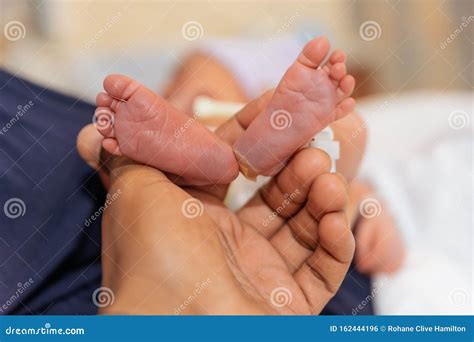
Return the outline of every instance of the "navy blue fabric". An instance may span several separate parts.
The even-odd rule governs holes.
[[[0,314],[95,314],[97,309],[91,301],[93,291],[100,286],[101,273],[100,264],[100,219],[88,227],[84,227],[84,221],[98,209],[105,199],[105,193],[97,176],[80,158],[75,148],[75,141],[79,130],[91,121],[94,109],[92,105],[45,89],[0,70]]]
[[[373,302],[374,299],[371,293],[371,279],[369,276],[362,274],[355,268],[355,264],[353,262],[339,290],[333,298],[329,302],[321,313],[323,315],[374,315]]]
[[[75,148],[75,140],[80,129],[91,121],[94,107],[82,101],[45,89],[0,70],[0,314],[95,314],[97,310],[92,301],[92,292],[101,285],[100,250],[100,220],[92,221],[91,226],[85,226],[85,220],[97,211],[105,201],[105,192],[97,176],[80,158]],[[370,279],[358,273],[352,265],[349,273],[337,294],[324,310],[322,314],[350,314],[370,293]],[[370,302],[359,314],[372,314],[372,307]]]

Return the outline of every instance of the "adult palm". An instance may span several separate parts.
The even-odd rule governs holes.
[[[297,152],[283,170],[262,187],[244,207],[235,213],[228,209],[224,203],[228,186],[190,186],[177,179],[171,182],[170,177],[157,170],[121,159],[116,159],[110,163],[110,194],[118,194],[103,215],[103,285],[112,289],[116,299],[113,305],[103,309],[103,312],[153,313],[223,314],[318,314],[337,290],[345,275],[353,256],[354,242],[345,211],[347,200],[347,185],[341,176],[329,173],[330,161],[325,152],[307,147]],[[217,134],[231,144],[268,102],[268,94],[248,105],[234,117],[218,129]]]

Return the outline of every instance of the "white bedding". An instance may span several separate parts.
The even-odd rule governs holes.
[[[369,140],[367,152],[361,175],[372,183],[394,214],[399,228],[405,236],[408,246],[408,257],[401,271],[394,275],[378,277],[377,281],[383,285],[378,288],[375,304],[378,314],[472,314],[473,274],[472,187],[472,123],[473,93],[452,93],[418,92],[396,96],[390,99],[383,97],[370,99],[359,104],[358,111],[365,117],[369,127]]]

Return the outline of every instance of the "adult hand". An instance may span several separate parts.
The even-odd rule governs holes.
[[[345,211],[348,196],[346,182],[341,176],[329,173],[330,161],[325,153],[317,149],[307,148],[296,153],[285,168],[258,191],[250,201],[235,214],[224,205],[227,186],[198,187],[178,186],[158,170],[122,159],[112,159],[108,165],[110,176],[109,201],[103,217],[103,241],[102,246],[103,286],[109,288],[115,296],[112,304],[102,309],[102,313],[153,314],[318,314],[338,289],[347,271],[354,252],[354,241]],[[231,145],[267,103],[269,97],[265,95],[252,102],[216,132]]]

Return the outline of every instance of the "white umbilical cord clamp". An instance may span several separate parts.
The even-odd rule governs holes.
[[[229,118],[245,106],[245,104],[239,103],[220,101],[204,96],[198,96],[193,103],[193,109],[195,113],[197,113],[200,118],[206,118],[218,116]],[[331,160],[331,171],[332,173],[336,172],[336,162],[340,157],[340,146],[339,141],[335,140],[333,130],[328,126],[316,135],[309,144],[310,147],[318,148],[326,152],[329,156]]]
[[[330,172],[335,174],[336,170],[336,162],[340,157],[340,145],[338,140],[334,140],[334,134],[332,129],[328,126],[322,130],[322,131],[315,135],[309,145],[312,147],[318,148],[326,152],[329,156],[331,160],[331,167]]]

